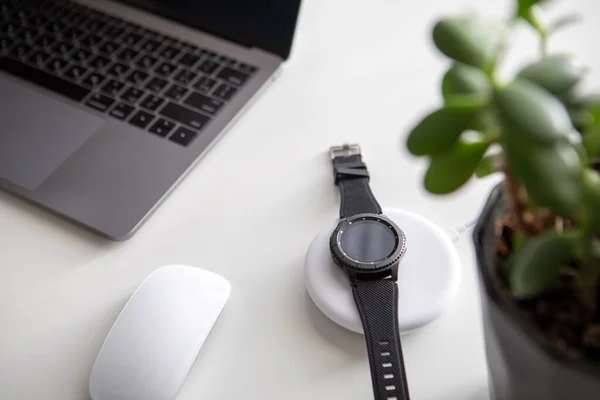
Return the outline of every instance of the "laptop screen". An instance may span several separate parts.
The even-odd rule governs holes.
[[[278,55],[285,59],[289,56],[290,51],[301,0],[117,0],[132,5],[162,16],[244,45],[257,47]]]

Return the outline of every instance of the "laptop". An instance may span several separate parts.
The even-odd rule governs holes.
[[[275,77],[290,52],[301,0],[114,0],[0,0],[0,188],[48,209],[114,240],[124,240],[132,236],[179,181]]]

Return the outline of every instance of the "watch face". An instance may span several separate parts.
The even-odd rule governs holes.
[[[337,264],[345,268],[350,268],[358,271],[378,273],[398,262],[403,255],[406,248],[406,239],[404,233],[395,223],[385,216],[380,214],[360,214],[341,221],[330,238],[330,248],[333,257]]]
[[[351,258],[360,262],[367,263],[374,263],[385,259],[391,256],[397,246],[398,240],[397,236],[388,225],[379,221],[366,219],[357,221],[349,224],[339,237],[341,250]]]

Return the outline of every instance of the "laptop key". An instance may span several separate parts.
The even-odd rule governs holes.
[[[72,79],[77,80],[81,78],[86,72],[86,69],[82,67],[75,65],[73,65],[65,71],[64,75]]]
[[[101,34],[106,38],[110,38],[115,39],[119,38],[125,31],[124,29],[114,26],[108,26],[108,28],[104,30]]]
[[[166,137],[175,127],[175,123],[172,122],[161,118],[149,129],[149,133],[150,132],[162,137]]]
[[[65,60],[58,58],[52,58],[51,60],[46,63],[46,68],[52,71],[57,72],[61,71],[62,70],[70,64]]]
[[[66,27],[67,26],[63,23],[59,21],[51,21],[50,23],[45,26],[45,30],[51,32],[55,34],[61,33]]]
[[[135,109],[133,106],[123,103],[117,103],[117,105],[110,111],[109,115],[110,115],[118,119],[123,120],[127,118]]]
[[[237,89],[229,85],[223,83],[222,85],[221,83],[213,93],[213,95],[222,99],[227,100],[231,99],[231,98],[237,91]]]
[[[20,58],[24,58],[28,53],[32,51],[32,47],[28,45],[24,44],[17,44],[11,48],[10,53],[11,54],[16,57]]]
[[[81,39],[79,43],[83,46],[88,48],[92,48],[96,46],[100,43],[102,42],[102,38],[100,36],[93,34],[91,34]]]
[[[164,62],[155,69],[156,73],[165,77],[168,77],[173,74],[173,72],[178,68],[170,63]]]
[[[220,65],[220,64],[214,61],[210,60],[206,60],[202,62],[198,68],[200,71],[205,73],[209,75],[213,73],[217,70]]]
[[[161,91],[168,85],[167,81],[160,78],[154,77],[146,84],[145,88],[152,92],[157,93]]]
[[[169,102],[166,106],[161,109],[160,114],[170,119],[174,120],[178,122],[196,129],[201,129],[210,121],[209,117],[193,111],[189,109],[176,104],[171,102]]]
[[[131,47],[134,46],[139,43],[142,39],[142,35],[141,35],[134,33],[128,33],[123,36],[122,40],[126,45]]]
[[[222,64],[227,65],[231,65],[235,64],[236,61],[234,59],[224,56],[218,56],[216,59],[216,61]]]
[[[157,60],[156,58],[146,55],[140,58],[136,63],[137,66],[145,69],[149,69],[151,68],[156,64]]]
[[[110,107],[115,101],[115,100],[109,97],[99,93],[94,93],[85,103],[86,105],[99,111],[106,112]]]
[[[120,49],[120,45],[117,44],[113,42],[106,42],[100,46],[99,49],[102,52],[109,55],[109,56],[116,52]]]
[[[236,70],[229,67],[224,67],[217,75],[218,78],[236,86],[240,86],[244,84],[249,77],[248,75],[242,72]]]
[[[188,92],[188,90],[183,87],[174,84],[170,86],[170,88],[163,94],[167,97],[177,102],[179,102]]]
[[[125,87],[126,86],[124,83],[117,81],[113,79],[110,79],[101,89],[101,91],[116,97]]]
[[[49,48],[56,44],[56,40],[53,36],[47,35],[42,35],[38,37],[37,37],[35,41],[34,42],[37,46],[45,48]]]
[[[164,49],[160,52],[160,56],[164,58],[169,60],[173,60],[180,52],[180,50],[169,46]]]
[[[15,43],[13,39],[5,37],[1,38],[0,39],[0,51],[4,52],[6,51]]]
[[[83,100],[91,91],[84,87],[29,66],[21,62],[7,58],[0,58],[0,70],[18,77],[60,94],[72,100],[79,102]]]
[[[157,96],[153,94],[148,94],[140,104],[140,106],[147,109],[151,111],[156,111],[164,102],[164,100]]]
[[[106,79],[106,77],[96,72],[94,72],[90,74],[82,81],[82,85],[83,84],[90,87],[95,88],[102,84]]]
[[[197,74],[193,72],[188,70],[182,69],[174,78],[174,80],[183,85],[187,85],[189,84],[196,78]]]
[[[115,56],[120,60],[124,62],[130,62],[137,57],[139,53],[138,52],[134,50],[129,48],[125,48]]]
[[[244,63],[240,63],[237,67],[237,69],[249,75],[252,75],[255,71],[256,73],[257,68],[253,66]]]
[[[208,114],[213,115],[217,113],[224,103],[220,101],[211,98],[198,93],[194,93],[190,94],[184,102],[185,104],[202,111]]]
[[[148,53],[152,53],[156,51],[161,45],[160,41],[150,39],[152,40],[145,41],[141,46],[142,50],[143,50]]]
[[[33,64],[38,64],[40,65],[47,61],[51,56],[47,53],[43,51],[37,51],[33,52],[28,58],[28,61]]]
[[[28,25],[30,26],[41,27],[45,25],[48,21],[48,18],[42,14],[38,14],[31,17],[28,21]]]
[[[218,55],[215,52],[204,49],[203,48],[200,52],[200,54],[207,57],[212,58],[216,57]]]
[[[129,121],[129,123],[140,128],[144,129],[151,123],[154,118],[153,115],[147,112],[143,111],[138,111]]]
[[[204,76],[202,76],[194,85],[195,88],[202,92],[207,93],[216,85],[217,81],[211,78]]]
[[[25,41],[30,44],[34,44],[35,37],[36,38],[39,34],[39,32],[34,28],[28,28],[30,29],[26,29],[22,30],[19,34],[19,38]]]
[[[102,56],[96,56],[88,62],[88,65],[93,68],[98,69],[102,69],[109,65],[111,61],[107,58]]]
[[[92,55],[92,53],[84,49],[78,48],[71,54],[69,58],[75,61],[83,63],[84,62],[89,59]]]
[[[125,101],[135,104],[145,93],[141,90],[133,87],[129,87],[122,95],[121,98]]]
[[[134,70],[128,75],[127,80],[129,82],[135,85],[139,85],[143,83],[149,76],[149,74],[143,71],[139,70]]]
[[[179,59],[178,63],[182,65],[190,68],[194,66],[200,59],[200,57],[196,55],[192,54],[186,53]]]
[[[123,78],[131,69],[131,68],[123,64],[119,63],[114,63],[109,69],[108,67],[107,73],[111,75],[116,77]]]
[[[103,29],[104,29],[106,25],[107,24],[98,19],[94,19],[88,23],[85,27],[88,32],[98,32]]]
[[[169,139],[170,140],[183,146],[187,146],[197,135],[197,132],[191,130],[184,127],[179,127]]]
[[[52,49],[54,52],[60,55],[65,56],[69,53],[74,49],[74,45],[64,42],[58,42]]]
[[[62,32],[62,35],[63,39],[70,40],[68,41],[74,42],[78,40],[84,33],[83,31],[77,28],[71,28]]]

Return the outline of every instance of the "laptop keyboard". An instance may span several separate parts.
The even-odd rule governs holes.
[[[186,147],[236,94],[256,71],[256,67],[182,41],[69,1],[33,0],[0,0],[0,70],[41,86],[118,120],[126,121],[132,125]]]

